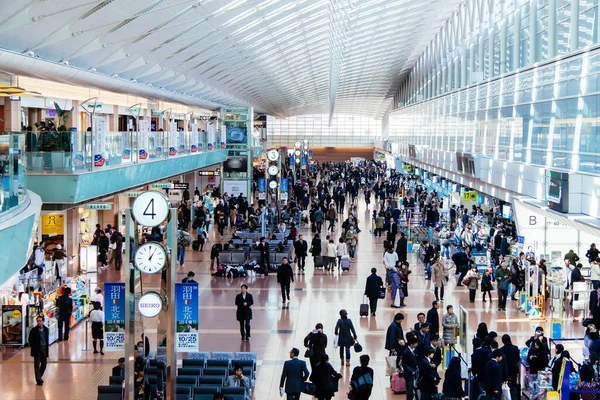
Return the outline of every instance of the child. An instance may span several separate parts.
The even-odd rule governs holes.
[[[434,353],[433,357],[431,361],[436,367],[436,370],[442,362],[442,349],[440,346],[439,336],[435,335],[433,335],[430,339],[430,343],[432,348],[434,349]]]
[[[487,293],[489,297],[490,303],[491,301],[491,291],[494,289],[492,285],[492,279],[491,268],[485,270],[484,275],[482,279],[481,288],[483,295],[483,302],[486,302],[485,298]]]

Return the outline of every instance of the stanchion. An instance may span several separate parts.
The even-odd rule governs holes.
[[[89,351],[88,341],[89,325],[89,319],[85,321],[85,349],[84,347],[83,351]]]

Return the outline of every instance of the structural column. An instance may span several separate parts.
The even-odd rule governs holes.
[[[529,34],[530,38],[529,43],[530,43],[529,50],[529,57],[528,64],[532,64],[536,62],[537,42],[537,0],[530,0],[529,7],[530,7],[529,30]]]
[[[570,11],[571,15],[570,23],[569,46],[569,51],[572,52],[577,50],[579,46],[579,0],[571,0],[571,7]]]
[[[7,97],[4,104],[4,127],[5,131],[14,132],[19,132],[22,130],[21,121],[21,104],[20,100],[11,100]]]
[[[548,5],[548,60],[556,56],[556,22],[557,24],[556,15],[557,7],[556,0],[549,0]],[[578,0],[573,0],[572,2],[580,1]]]

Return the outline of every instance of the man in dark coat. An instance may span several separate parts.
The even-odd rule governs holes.
[[[385,349],[389,351],[389,355],[395,355],[401,356],[405,345],[403,329],[401,324],[404,319],[404,315],[401,313],[395,313],[394,320],[387,329],[386,334]]]
[[[241,293],[237,294],[235,300],[235,304],[237,308],[236,313],[236,318],[240,325],[241,340],[249,341],[250,337],[250,322],[252,318],[252,311],[251,307],[253,304],[253,298],[251,294],[247,293],[248,286],[244,284],[241,287]]]
[[[408,345],[402,354],[402,367],[404,372],[404,376],[406,383],[406,400],[414,400],[414,384],[418,367],[417,360],[416,348],[419,343],[418,339],[413,339],[408,341]]]
[[[280,284],[283,298],[283,303],[286,303],[286,295],[288,303],[290,300],[290,285],[294,280],[294,276],[293,271],[286,256],[282,259],[282,263],[279,267],[277,273],[277,282]]]
[[[389,227],[387,233],[387,242],[390,243],[390,246],[394,246],[392,245],[397,241],[395,240],[398,229],[397,224],[392,217],[390,220]]]
[[[486,376],[484,385],[487,396],[498,400],[502,398],[502,380],[503,378],[500,364],[502,360],[503,356],[500,350],[497,349],[492,352],[492,359],[485,364]]]
[[[298,261],[297,267],[299,271],[304,271],[305,267],[305,260],[307,256],[308,252],[308,245],[306,240],[304,240],[302,235],[299,235],[297,240],[294,244],[295,255]]]
[[[504,378],[508,383],[511,393],[511,398],[517,399],[518,380],[518,376],[520,364],[520,352],[518,347],[512,344],[511,337],[507,334],[502,335],[502,341],[503,345],[500,349],[503,355],[503,360],[506,366],[506,377]]]
[[[259,244],[257,246],[258,251],[259,249],[260,255],[260,264],[262,268],[266,270],[266,275],[270,269],[270,264],[269,245],[266,241],[266,237],[261,237],[260,240]]]
[[[60,343],[64,339],[65,341],[69,340],[70,326],[71,317],[73,310],[73,301],[70,296],[71,290],[70,288],[65,288],[63,294],[57,298],[56,304],[58,309],[58,340]],[[63,335],[63,328],[64,330],[64,338]]]
[[[297,400],[299,399],[304,387],[304,382],[309,378],[309,372],[306,365],[306,362],[298,359],[299,351],[297,348],[293,348],[290,352],[290,356],[291,360],[285,361],[280,381],[280,389],[283,389],[287,395],[287,400]]]
[[[39,387],[43,385],[43,380],[42,378],[46,368],[47,364],[49,345],[49,329],[44,324],[44,316],[36,316],[36,326],[31,329],[29,333],[28,342],[31,348],[31,355],[34,359],[34,368],[36,383]]]
[[[482,344],[482,341],[478,338],[473,339],[473,346],[475,349],[474,353],[471,356],[471,360],[472,372],[478,385],[480,392],[484,391],[486,389],[484,388],[486,373],[486,363],[490,360],[491,352],[488,344]]]
[[[376,268],[371,268],[371,275],[367,278],[366,282],[366,286],[364,294],[369,300],[371,315],[374,316],[376,315],[377,304],[381,291],[384,287],[382,278],[375,273],[377,272]]]
[[[405,236],[405,232],[401,232],[400,235],[401,236],[397,243],[396,252],[398,256],[398,259],[403,262],[408,260],[407,259],[407,252],[408,254],[407,246],[408,242]]]
[[[427,316],[426,321],[431,325],[431,329],[430,330],[432,335],[437,335],[439,332],[440,321],[439,318],[439,302],[437,301],[433,301],[432,304],[432,308],[427,312]]]

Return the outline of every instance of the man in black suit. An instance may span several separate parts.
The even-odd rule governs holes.
[[[277,281],[280,285],[284,304],[286,301],[286,295],[288,303],[290,300],[290,286],[294,279],[293,271],[286,256],[282,259],[282,263],[279,267],[277,271]]]
[[[395,223],[393,218],[390,219],[389,228],[387,234],[387,243],[388,241],[390,247],[393,247],[393,244],[397,242],[396,241],[395,239],[397,234],[398,229],[397,227],[397,223]]]
[[[266,241],[266,237],[261,237],[260,240],[259,244],[257,246],[258,251],[259,249],[260,255],[260,264],[263,269],[265,269],[265,275],[267,275],[270,270],[270,264],[269,245]]]
[[[498,348],[492,352],[492,359],[487,362],[485,366],[486,373],[485,384],[486,395],[494,399],[502,399],[502,373],[500,363],[503,357],[502,353]]]
[[[471,357],[471,364],[472,372],[475,378],[475,382],[477,382],[480,393],[484,391],[484,387],[486,374],[486,363],[490,360],[491,354],[490,348],[488,344],[482,344],[482,342],[478,337],[473,340],[473,346],[475,350]]]
[[[407,247],[408,242],[407,240],[404,232],[400,232],[400,236],[401,236],[397,243],[396,252],[398,256],[398,259],[403,262],[408,260],[407,259],[407,252],[408,254]]]
[[[425,350],[424,356],[420,358],[418,366],[419,376],[418,388],[421,393],[418,400],[431,400],[433,394],[437,393],[437,385],[440,380],[439,376],[432,361],[435,352],[433,348],[429,348]]]
[[[292,348],[289,354],[291,359],[285,362],[280,380],[280,392],[283,391],[287,394],[287,400],[298,400],[303,389],[304,383],[309,378],[309,372],[306,365],[306,362],[298,359],[299,351],[297,348]]]
[[[419,331],[421,331],[422,326],[425,322],[426,321],[426,317],[424,313],[420,312],[417,316],[418,322],[414,324],[414,328],[413,329],[416,335]]]
[[[432,308],[427,312],[427,316],[426,321],[431,325],[431,329],[430,330],[432,335],[437,335],[439,332],[440,321],[439,320],[439,313],[438,311],[439,307],[439,303],[437,300],[432,302]]]
[[[389,355],[397,355],[398,357],[397,361],[401,361],[399,359],[402,355],[405,343],[404,338],[404,334],[401,323],[404,319],[404,315],[401,313],[395,313],[394,320],[387,329],[386,334],[385,349],[389,350]]]
[[[295,255],[298,261],[297,267],[299,271],[304,271],[305,267],[305,260],[307,256],[308,250],[308,245],[306,240],[304,240],[302,235],[299,235],[297,240],[294,244]]]
[[[31,348],[31,355],[34,359],[34,368],[36,383],[39,387],[43,385],[43,380],[42,378],[47,365],[49,346],[49,329],[44,324],[44,316],[36,316],[36,326],[31,329],[29,333],[28,342]]]
[[[414,383],[418,367],[417,363],[416,348],[420,341],[413,339],[409,341],[407,347],[402,354],[402,367],[404,372],[404,376],[406,383],[406,400],[414,400]]]
[[[114,367],[113,367],[111,376],[119,376],[124,377],[125,367],[125,359],[126,358],[122,357],[118,359],[118,365]]]
[[[503,360],[506,366],[506,372],[504,380],[507,380],[511,393],[511,398],[517,399],[518,389],[518,376],[520,364],[520,352],[518,347],[512,344],[511,338],[508,334],[504,334],[502,337],[503,346],[499,349],[503,355]]]
[[[366,286],[364,294],[369,300],[371,315],[376,316],[377,304],[381,291],[386,289],[382,288],[384,287],[382,278],[376,274],[377,270],[376,268],[371,268],[371,275],[367,278],[366,282]]]
[[[252,311],[251,307],[253,304],[253,298],[251,294],[247,293],[248,286],[244,284],[241,287],[241,293],[237,294],[235,300],[235,304],[237,308],[236,313],[236,318],[240,326],[241,340],[245,341],[249,341],[250,337],[250,322],[252,318]]]

